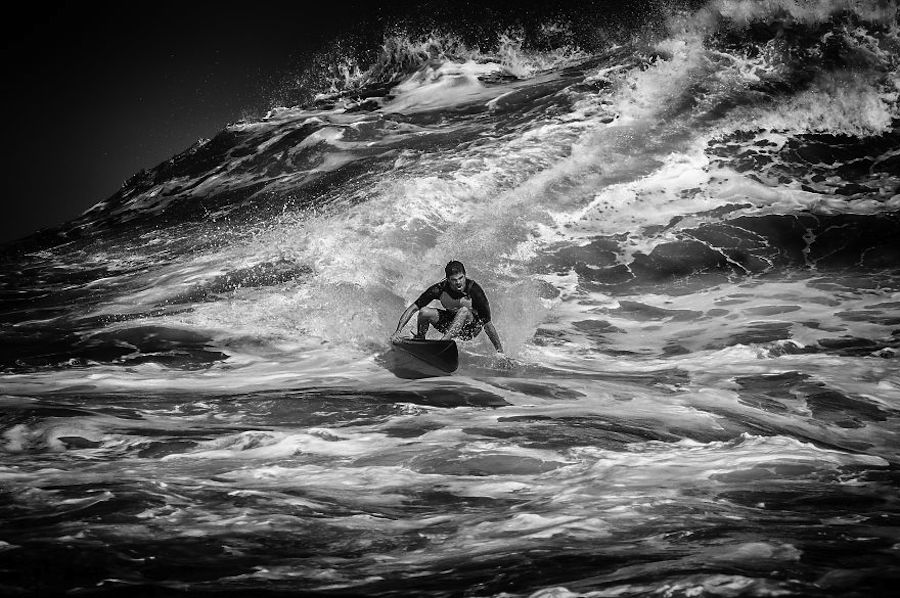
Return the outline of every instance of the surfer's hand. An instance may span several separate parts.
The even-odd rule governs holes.
[[[390,336],[390,340],[392,344],[395,344],[401,340],[401,331],[397,330]]]

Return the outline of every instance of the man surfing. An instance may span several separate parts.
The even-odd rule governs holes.
[[[498,352],[503,353],[502,345],[498,334],[491,320],[490,308],[486,295],[478,283],[466,277],[464,265],[458,261],[450,261],[445,268],[446,278],[425,290],[416,301],[405,310],[400,319],[396,330],[391,336],[392,343],[399,341],[401,332],[414,313],[418,312],[416,339],[424,340],[430,325],[443,334],[442,341],[456,338],[467,340],[477,337],[483,329]],[[439,300],[443,309],[428,307],[433,300]]]

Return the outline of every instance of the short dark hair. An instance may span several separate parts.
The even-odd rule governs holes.
[[[460,262],[455,260],[448,263],[445,268],[445,273],[448,278],[453,275],[462,273],[461,274],[465,275],[465,269],[464,265]]]

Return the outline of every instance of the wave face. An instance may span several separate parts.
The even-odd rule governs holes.
[[[0,587],[5,595],[144,593],[495,596],[884,596],[898,581],[900,367],[900,25],[892,2],[721,1],[668,15],[666,27],[627,31],[590,49],[569,42],[560,26],[544,24],[535,44],[507,32],[490,50],[470,48],[451,35],[389,36],[371,64],[334,58],[318,76],[315,100],[239,122],[130,181],[74,221],[4,248],[0,278]],[[461,368],[452,377],[405,380],[383,367],[398,316],[456,258],[486,290],[509,360],[498,358],[484,335],[461,345]]]

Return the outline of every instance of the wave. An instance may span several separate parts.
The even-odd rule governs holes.
[[[765,13],[737,3],[715,3],[681,23],[679,32],[659,40],[632,42],[626,50],[589,55],[570,47],[532,55],[522,49],[522,39],[504,35],[495,54],[468,48],[457,36],[436,33],[416,40],[402,33],[387,38],[376,60],[331,94],[328,105],[275,109],[262,120],[240,122],[150,172],[137,175],[112,201],[146,214],[175,209],[179,196],[202,195],[207,203],[203,216],[247,204],[258,210],[272,205],[297,207],[324,202],[317,189],[342,184],[354,173],[382,173],[396,159],[396,147],[429,129],[428,116],[416,117],[416,113],[462,108],[489,116],[497,110],[498,98],[518,94],[518,106],[502,100],[508,120],[523,112],[537,125],[553,110],[598,109],[584,103],[606,102],[603,117],[614,119],[613,126],[657,126],[642,143],[660,144],[675,136],[707,130],[718,137],[749,131],[764,131],[789,136],[818,133],[871,138],[890,133],[898,116],[896,33],[882,23],[890,21],[890,11],[863,10],[863,3],[853,3],[858,12],[848,12],[846,3],[818,3],[804,13],[789,3],[769,5]],[[537,92],[552,95],[556,101],[535,107],[534,96],[524,91],[541,85],[534,77],[544,71],[564,79],[559,88]],[[514,76],[512,63],[532,64]],[[661,127],[658,119],[678,120],[677,126]],[[361,143],[373,144],[377,150],[359,152]],[[215,197],[211,197],[204,182],[215,183]],[[283,188],[290,185],[296,196],[288,197]],[[364,98],[348,89],[367,90]],[[467,139],[453,136],[451,142],[464,143]],[[531,80],[529,86],[517,85],[521,79]]]
[[[723,2],[667,14],[666,26],[634,29],[589,48],[572,28],[555,24],[498,34],[490,47],[480,47],[450,33],[389,34],[366,65],[335,59],[328,68],[347,71],[342,83],[323,83],[310,103],[274,109],[262,118],[242,120],[151,170],[138,173],[115,194],[61,229],[25,241],[6,254],[18,275],[2,274],[6,321],[62,327],[81,339],[110,324],[131,327],[150,317],[163,328],[203,330],[204,338],[305,335],[358,346],[375,345],[408,298],[452,257],[477,266],[475,278],[492,288],[516,347],[526,347],[547,314],[576,288],[583,293],[632,293],[677,281],[733,281],[789,271],[896,270],[900,177],[896,174],[900,139],[900,74],[896,9],[877,2]],[[82,302],[76,318],[65,299]]]
[[[525,22],[520,33],[493,22],[480,33],[402,33],[376,44],[333,52],[298,101],[242,121],[133,179],[75,221],[2,249],[0,261],[0,454],[2,554],[12,575],[4,587],[35,589],[35,572],[59,556],[85,564],[44,581],[47,592],[182,589],[217,593],[266,591],[411,595],[435,592],[527,596],[710,594],[881,595],[896,585],[896,538],[883,523],[896,520],[898,446],[900,321],[900,140],[897,9],[890,2],[722,0],[669,9],[664,1],[634,3],[636,22],[590,32],[597,8],[579,3],[571,19]],[[400,379],[385,366],[398,316],[426,286],[440,279],[449,259],[460,259],[487,292],[506,357],[482,337],[459,343],[460,367],[451,377]]]

